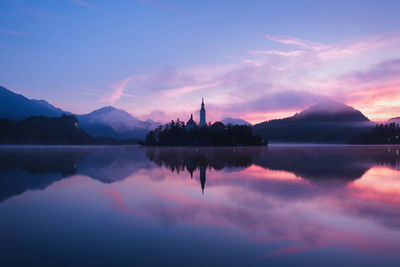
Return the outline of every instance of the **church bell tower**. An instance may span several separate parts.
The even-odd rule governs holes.
[[[202,98],[202,100],[200,112],[200,127],[205,127],[206,125],[206,112],[204,106],[204,98]]]

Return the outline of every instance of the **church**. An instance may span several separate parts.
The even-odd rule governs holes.
[[[206,127],[206,113],[204,105],[204,98],[202,98],[202,100],[200,112],[200,122],[199,127]],[[191,116],[189,120],[187,121],[186,126],[186,130],[189,131],[194,129],[198,127],[194,120],[193,119],[193,114],[191,114]]]

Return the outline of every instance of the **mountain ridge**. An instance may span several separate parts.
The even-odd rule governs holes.
[[[102,137],[107,136],[117,138],[143,138],[149,130],[152,130],[161,124],[159,123],[147,120],[148,121],[142,121],[123,110],[110,106],[106,106],[86,114],[78,115],[76,116],[80,122],[81,127],[94,136]]]
[[[4,118],[14,120],[20,120],[28,118],[30,116],[37,116],[58,117],[64,113],[68,114],[69,113],[53,106],[46,101],[42,100],[29,99],[22,95],[13,92],[4,87],[0,86],[0,118]]]
[[[336,101],[330,100],[325,101],[319,102],[292,116],[293,118],[306,120],[311,121],[321,121],[356,122],[362,122],[371,121],[359,111],[352,107]]]
[[[120,139],[143,138],[149,131],[161,124],[150,120],[142,121],[123,110],[110,106],[103,107],[86,114],[74,114],[56,107],[45,100],[29,99],[22,95],[13,92],[4,87],[0,86],[0,118],[8,119],[18,121],[25,119],[32,116],[60,117],[62,114],[75,115],[78,119],[81,128],[93,136],[98,137],[111,137]]]
[[[396,123],[396,124],[400,124],[400,117],[393,117],[395,118],[390,118],[392,119],[387,120],[385,124]]]
[[[227,117],[221,120],[221,122],[225,125],[230,125],[228,124],[235,125],[243,125],[252,126],[252,124],[245,120],[238,118]]]
[[[306,142],[329,143],[347,143],[350,139],[353,136],[369,130],[374,127],[375,124],[359,111],[352,107],[336,101],[330,100],[317,103],[308,107],[304,110],[289,117],[261,122],[253,126],[254,132],[269,140],[281,142]]]

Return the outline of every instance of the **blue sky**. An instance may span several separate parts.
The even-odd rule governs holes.
[[[380,66],[389,66],[390,80],[398,75],[397,71],[400,54],[398,35],[400,28],[400,1],[321,1],[309,0],[287,1],[198,1],[147,0],[131,1],[60,0],[56,1],[17,1],[0,0],[1,11],[0,24],[0,85],[31,98],[41,98],[69,111],[84,113],[105,105],[111,105],[125,109],[136,116],[164,120],[178,116],[183,117],[198,109],[201,97],[205,97],[213,120],[226,116],[244,117],[254,122],[292,113],[320,99],[328,97],[354,105],[372,118],[381,119],[395,115],[400,111],[389,105],[383,111],[382,100],[373,107],[368,101],[353,98],[358,93],[350,89],[364,85],[360,90],[372,91],[389,86],[377,77],[365,84],[365,79],[355,85],[348,82],[350,76],[362,72],[370,72]],[[274,99],[274,109],[268,101],[254,109],[248,107],[265,99]],[[395,79],[387,90],[394,92],[398,83]]]

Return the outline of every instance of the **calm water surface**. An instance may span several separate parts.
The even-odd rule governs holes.
[[[78,147],[0,148],[0,265],[74,266],[79,265],[184,266],[283,266],[339,266],[400,266],[400,147],[392,146],[373,147],[317,146],[272,146],[268,148],[200,148]]]

